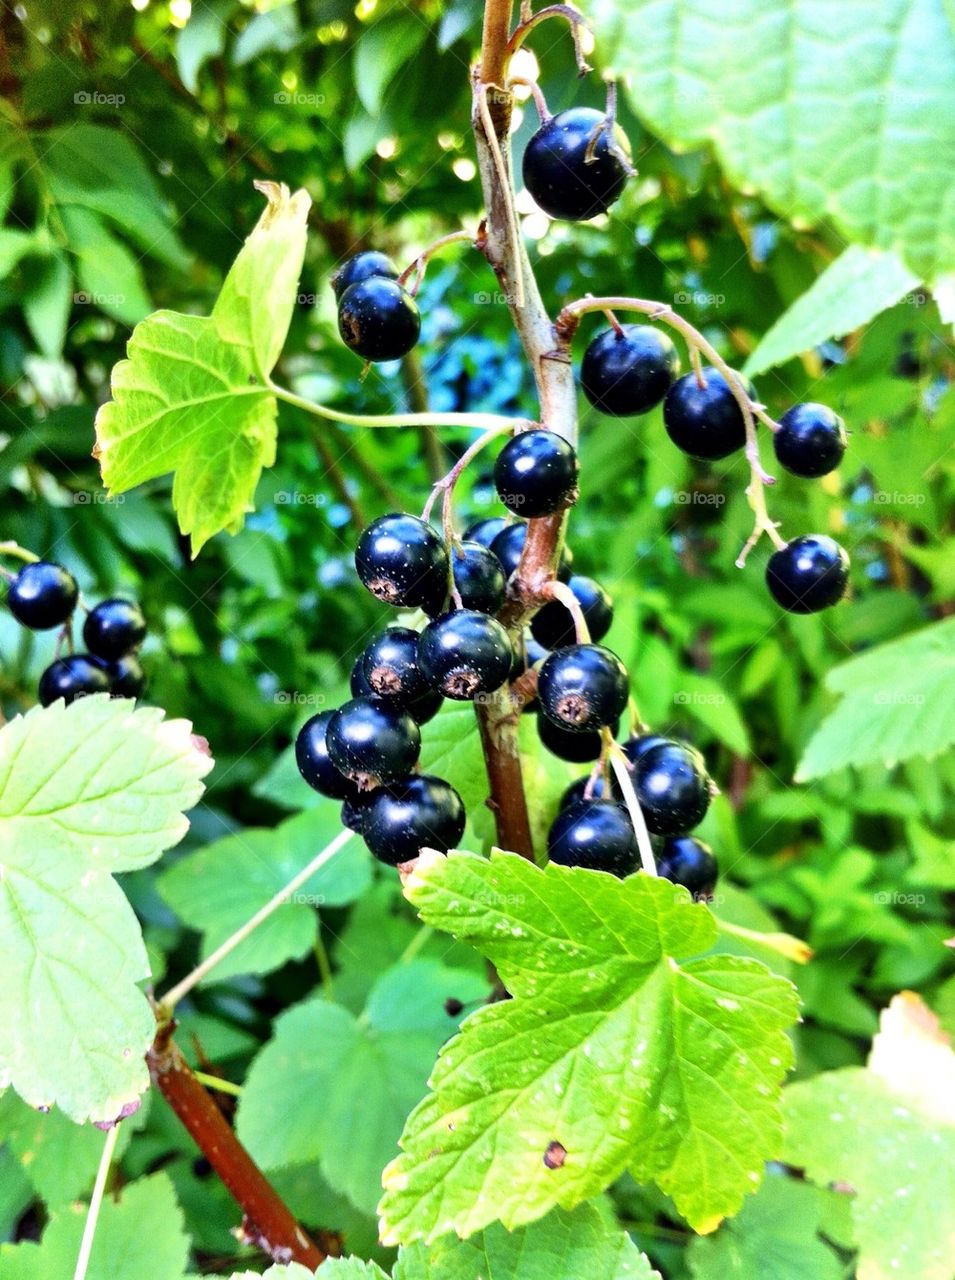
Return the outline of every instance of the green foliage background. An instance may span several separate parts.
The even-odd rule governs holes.
[[[38,2],[24,20],[6,12],[0,37],[0,534],[71,566],[88,596],[133,592],[149,617],[149,701],[193,722],[217,758],[186,842],[155,867],[120,877],[144,925],[155,983],[178,976],[288,878],[283,872],[337,831],[337,811],[300,784],[287,748],[305,717],[343,697],[352,660],[387,615],[356,585],[350,554],[360,524],[394,507],[419,509],[434,471],[433,443],[412,431],[337,428],[281,406],[277,464],[260,479],[253,512],[237,536],[217,535],[194,561],[175,523],[165,479],[107,501],[92,457],[93,417],[134,323],[159,306],[205,315],[262,206],[253,178],[281,180],[312,195],[307,257],[279,375],[312,398],[363,413],[415,407],[533,413],[532,390],[492,276],[479,256],[458,246],[431,264],[422,292],[424,342],[406,367],[362,369],[338,341],[328,274],[357,246],[378,246],[406,263],[424,243],[480,214],[480,190],[470,162],[468,66],[480,32],[477,3],[201,3],[186,17],[176,6]],[[832,532],[853,556],[851,601],[817,618],[781,616],[763,589],[764,543],[742,573],[732,564],[751,524],[739,458],[704,468],[669,447],[658,412],[632,421],[582,414],[582,498],[570,530],[578,568],[600,578],[617,602],[610,642],[628,665],[644,718],[699,742],[722,789],[702,832],[720,856],[726,913],[754,928],[785,928],[814,946],[814,961],[792,974],[804,1006],[795,1041],[798,1079],[864,1063],[880,1010],[900,988],[917,988],[955,1033],[955,986],[951,956],[953,737],[951,629],[939,645],[889,651],[860,674],[827,675],[845,660],[948,616],[955,596],[952,532],[955,420],[952,335],[929,291],[898,269],[874,306],[854,304],[850,337],[808,315],[807,354],[761,373],[758,390],[774,415],[799,399],[821,399],[843,414],[853,435],[843,468],[819,484],[781,477],[769,500],[785,534]],[[321,887],[322,907],[291,906],[245,963],[220,972],[184,1008],[181,1042],[193,1060],[241,1082],[271,1034],[294,1038],[296,1017],[343,1039],[381,1030],[382,1039],[356,1049],[360,1090],[396,1087],[356,1169],[346,1144],[306,1110],[295,1158],[276,1156],[276,1181],[307,1225],[343,1231],[349,1251],[389,1266],[393,1255],[376,1245],[375,1182],[452,1020],[439,1010],[447,994],[481,998],[483,962],[462,944],[421,934],[393,879],[357,856]],[[553,306],[588,291],[634,293],[676,304],[736,365],[844,251],[847,218],[794,228],[777,192],[746,194],[738,154],[671,150],[645,119],[682,146],[712,135],[640,102],[639,91],[620,110],[640,173],[610,218],[580,227],[553,225],[534,246],[544,295]],[[763,1241],[790,1232],[773,1274],[781,1279],[854,1275],[853,1241],[839,1196],[778,1180],[712,1239],[695,1239],[668,1200],[625,1179],[602,1201],[667,1278],[762,1275]],[[234,1207],[159,1101],[150,1100],[120,1164],[148,1220],[189,1236],[192,1260],[169,1239],[168,1275],[238,1268],[249,1256],[229,1233]],[[7,1240],[68,1233],[75,1200],[90,1189],[101,1140],[53,1115],[42,1121],[9,1095],[0,1105],[0,1221]],[[30,706],[52,644],[0,614],[0,703],[7,718]],[[552,23],[533,42],[551,107],[600,101],[597,80],[577,81],[569,39]],[[465,779],[477,768],[477,742],[440,721],[426,742],[429,764]],[[408,1059],[388,1036],[389,1000],[412,1008],[414,1051]],[[462,505],[473,515],[495,510],[489,476],[477,469]],[[811,737],[835,711],[823,742],[801,787],[792,782]],[[950,270],[951,226],[941,225],[930,269]],[[437,448],[446,463],[467,439],[443,430]],[[620,6],[628,23],[654,20],[654,5]],[[28,1274],[10,1254],[0,1251],[0,1278]],[[568,777],[555,764],[544,806]],[[516,139],[519,151],[534,124],[527,109]],[[615,24],[614,60],[628,58]]]

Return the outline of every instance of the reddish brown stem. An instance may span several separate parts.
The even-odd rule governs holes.
[[[211,1096],[195,1077],[173,1040],[174,1022],[160,1027],[146,1058],[153,1084],[159,1089],[243,1212],[243,1233],[247,1241],[265,1252],[277,1263],[299,1262],[314,1271],[328,1256],[307,1235],[242,1145]]]

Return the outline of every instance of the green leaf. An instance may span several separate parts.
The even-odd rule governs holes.
[[[110,234],[96,215],[80,207],[61,209],[64,225],[68,233],[82,292],[73,297],[78,305],[90,305],[125,324],[134,325],[150,311],[151,303],[146,293],[139,262],[123,243]]]
[[[193,10],[186,26],[177,33],[175,40],[175,55],[177,67],[181,81],[192,94],[197,94],[199,87],[199,73],[206,62],[221,55],[225,48],[228,21],[237,7],[233,0],[213,0],[213,3],[205,3]]]
[[[870,321],[882,311],[894,305],[920,282],[918,278],[901,263],[895,254],[851,245],[830,265],[765,334],[746,362],[744,372],[751,376],[780,365],[832,338],[840,338]]]
[[[203,933],[202,958],[207,957],[312,860],[342,829],[336,806],[325,806],[296,816],[273,830],[251,829],[221,839],[188,856],[163,873],[159,883],[160,894],[186,925]],[[220,982],[241,973],[264,974],[306,954],[314,945],[319,927],[315,906],[339,907],[358,899],[371,881],[370,858],[357,839],[350,842],[299,889],[294,899],[282,905],[209,974],[208,982]]]
[[[325,1179],[358,1207],[372,1213],[379,1197],[381,1170],[394,1153],[405,1117],[420,1095],[440,1044],[456,1028],[457,1020],[446,1013],[443,1002],[451,996],[465,1003],[486,997],[488,985],[484,978],[425,959],[394,966],[377,980],[361,1018],[332,1003],[315,999],[295,1007],[278,1018],[272,1039],[255,1059],[245,1084],[238,1112],[238,1134],[265,1170],[318,1160]],[[288,1125],[287,1116],[295,1115],[295,1125]]]
[[[948,618],[897,640],[882,644],[832,669],[826,677],[826,687],[844,696],[836,709],[826,717],[810,739],[795,777],[801,782],[851,766],[879,763],[887,766],[916,757],[933,757],[955,743],[955,618]]]
[[[823,1201],[833,1194],[782,1176],[767,1178],[755,1197],[746,1203],[738,1216],[724,1224],[715,1236],[691,1240],[687,1255],[688,1268],[694,1280],[750,1280],[757,1276],[762,1280],[843,1280],[846,1268],[831,1247],[820,1238],[818,1233],[824,1218]]]
[[[423,19],[416,14],[408,16],[396,16],[376,23],[364,31],[355,47],[354,62],[354,81],[359,99],[370,116],[375,116],[380,110],[386,91],[393,82],[399,69],[415,56],[428,35],[428,27]]]
[[[495,964],[513,999],[484,1008],[466,1020],[459,1035],[443,1051],[431,1080],[432,1091],[410,1116],[400,1143],[405,1151],[386,1169],[380,1210],[383,1241],[431,1240],[451,1230],[467,1236],[497,1219],[512,1229],[559,1205],[567,1209],[594,1195],[628,1168],[639,1181],[656,1181],[695,1228],[709,1231],[759,1185],[764,1162],[776,1153],[781,1137],[779,1084],[792,1058],[784,1030],[797,1016],[796,991],[754,959],[704,954],[718,935],[713,915],[670,883],[638,874],[621,881],[600,873],[550,865],[542,870],[512,854],[442,856],[424,853],[406,882],[405,893],[426,922],[469,942]]]
[[[108,1195],[102,1203],[85,1280],[142,1280],[149,1275],[166,1280],[183,1280],[189,1254],[182,1213],[167,1173],[157,1173],[124,1187],[118,1200]],[[76,1203],[54,1214],[39,1244],[0,1245],[0,1280],[73,1280],[76,1262],[86,1218],[86,1206]]]
[[[61,354],[66,334],[73,297],[73,283],[70,268],[65,255],[58,252],[29,261],[27,276],[27,290],[23,303],[24,318],[40,352],[54,359]]]
[[[294,48],[302,37],[296,7],[290,3],[271,10],[254,14],[236,40],[232,52],[232,64],[238,66],[243,66],[271,51],[286,52]]]
[[[60,702],[13,719],[0,733],[0,933],[6,941],[4,979],[0,993],[0,1074],[31,1106],[58,1106],[74,1120],[111,1120],[135,1104],[148,1081],[143,1056],[154,1031],[154,1017],[137,983],[149,975],[140,927],[113,874],[149,865],[185,834],[188,823],[182,812],[196,803],[212,762],[191,737],[191,726],[183,720],[165,721],[160,708],[134,708],[130,702],[96,694],[66,707]]]
[[[362,1280],[366,1277],[376,1280],[384,1274],[373,1264],[345,1260],[329,1259],[322,1265],[322,1277],[336,1276],[341,1280]],[[264,1273],[247,1271],[232,1273],[230,1280],[312,1280],[318,1273],[311,1271],[302,1264],[292,1263],[271,1266]],[[207,1280],[216,1280],[213,1276]]]
[[[0,1137],[20,1162],[36,1192],[50,1208],[56,1208],[77,1198],[92,1186],[103,1149],[103,1133],[90,1125],[77,1125],[56,1110],[46,1114],[35,1111],[20,1100],[13,1091],[8,1091],[0,1100]],[[119,1141],[127,1135],[125,1125]]]
[[[690,147],[711,141],[731,181],[744,190],[757,190],[777,213],[798,224],[830,220],[846,239],[896,253],[920,279],[932,279],[955,266],[951,219],[955,172],[946,158],[955,144],[955,34],[938,0],[872,5],[865,0],[847,0],[835,7],[822,0],[790,0],[769,6],[760,0],[596,0],[589,13],[607,59],[629,77],[634,107],[657,134],[676,146]],[[838,107],[834,106],[833,86],[838,86]]]
[[[280,353],[291,318],[304,254],[309,197],[303,190],[290,197],[286,187],[262,183],[269,204],[233,264],[210,317],[188,316],[169,311],[157,312],[135,327],[127,348],[128,358],[115,366],[112,377],[113,400],[102,406],[96,418],[97,450],[104,482],[114,495],[168,472],[174,472],[173,501],[183,533],[191,535],[194,554],[216,532],[240,528],[263,467],[275,462],[277,404],[268,378]]]
[[[36,248],[35,238],[32,233],[13,228],[0,227],[0,280],[6,277],[13,269],[24,255]]]

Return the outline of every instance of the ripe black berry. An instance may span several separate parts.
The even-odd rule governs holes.
[[[508,679],[513,660],[513,648],[507,632],[496,620],[476,611],[464,609],[447,612],[430,623],[421,634],[418,653],[419,666],[431,684],[445,696],[459,701],[473,699],[476,695],[493,692]]]
[[[730,386],[717,370],[707,365],[703,371],[705,386],[700,388],[695,372],[688,373],[676,381],[665,396],[663,410],[665,428],[672,442],[692,457],[708,460],[720,459],[743,447],[746,438],[743,414]],[[748,379],[742,378],[748,396],[756,393]]]
[[[654,834],[665,835],[685,832],[696,826],[704,817],[710,802],[710,784],[702,756],[691,747],[675,742],[668,742],[651,748],[638,757],[633,770],[634,788],[649,830]]]
[[[562,794],[559,803],[559,809],[563,810],[576,803],[588,799],[585,793],[591,779],[591,774],[586,774],[567,786]],[[609,799],[606,782],[604,775],[599,775],[594,781],[589,799],[594,800]]]
[[[383,697],[406,709],[412,701],[429,691],[429,684],[417,665],[418,631],[404,627],[390,627],[370,642],[360,658],[365,683],[371,694]]]
[[[495,614],[504,602],[506,580],[501,562],[489,547],[476,541],[464,541],[452,551],[451,563],[454,582],[461,599],[463,608],[489,614]]]
[[[72,654],[54,661],[43,673],[40,680],[38,694],[41,705],[46,707],[61,698],[68,704],[86,695],[110,691],[110,681],[105,665],[98,659],[86,654]]]
[[[569,867],[579,867],[608,872],[622,878],[634,871],[640,859],[632,826],[626,812],[614,802],[601,800],[578,800],[559,812],[549,831],[548,850],[550,861]]]
[[[140,698],[146,689],[146,677],[138,657],[133,653],[127,653],[113,660],[105,662],[111,693],[117,697]]]
[[[406,289],[394,280],[379,276],[372,276],[348,287],[339,300],[338,323],[340,335],[347,346],[366,360],[378,362],[398,359],[407,354],[417,343],[420,332],[420,314],[416,303]]]
[[[7,599],[10,609],[17,621],[33,630],[45,630],[61,625],[67,621],[72,614],[78,600],[78,589],[75,579],[66,569],[56,563],[39,561],[25,566],[20,570],[9,587]]]
[[[500,561],[508,579],[518,567],[527,534],[527,524],[517,522],[506,527],[492,540],[491,549]],[[567,582],[571,575],[572,554],[566,546],[562,550],[557,576],[560,581]]]
[[[816,478],[827,474],[839,466],[847,446],[847,437],[843,420],[828,407],[817,403],[804,403],[793,406],[780,419],[779,430],[772,436],[777,459],[784,468],[793,474],[805,478]]]
[[[372,854],[382,862],[394,866],[416,858],[423,846],[445,852],[459,842],[465,827],[465,809],[460,797],[454,788],[439,778],[421,775],[406,778],[375,791],[365,807],[362,822],[362,834]]]
[[[625,417],[646,413],[660,402],[666,394],[679,370],[680,361],[676,347],[668,335],[653,326],[629,324],[621,326],[620,332],[612,328],[603,332],[591,341],[582,360],[580,376],[585,395],[592,405],[605,414]]]
[[[359,834],[363,834],[365,817],[369,800],[377,793],[377,789],[370,792],[357,792],[342,802],[340,817],[343,826]]]
[[[544,120],[528,143],[524,155],[522,168],[524,184],[538,205],[552,218],[573,221],[588,219],[606,211],[620,195],[631,172],[629,141],[618,125],[610,125],[605,114],[591,108],[577,106]]]
[[[357,795],[357,786],[339,771],[329,758],[326,737],[329,722],[334,712],[324,711],[314,716],[303,725],[298,734],[295,745],[295,757],[300,774],[308,785],[320,794],[334,799],[347,800]]]
[[[410,514],[393,513],[374,520],[363,532],[356,547],[355,562],[360,579],[374,596],[392,605],[403,607],[421,607],[429,611],[438,611],[447,595],[449,576],[448,555],[443,541],[429,524]]]
[[[497,457],[494,468],[494,480],[501,502],[514,513],[527,518],[536,518],[549,515],[573,503],[577,499],[578,461],[573,445],[555,433],[540,428],[520,433],[511,439]]]
[[[540,712],[537,717],[538,734],[542,745],[554,755],[567,762],[579,764],[589,763],[597,760],[601,753],[603,742],[600,731],[575,732],[559,727]],[[609,726],[613,735],[617,732],[619,722],[615,719]]]
[[[615,653],[599,645],[587,644],[569,646],[551,654],[541,667],[538,679],[538,694],[543,714],[557,726],[571,732],[582,732],[599,729],[615,720],[626,707],[629,695],[628,675],[625,667]]]
[[[326,730],[326,746],[330,760],[345,776],[355,782],[361,790],[369,790],[377,784],[392,781],[409,773],[416,763],[420,749],[420,730],[410,714],[382,699],[370,697],[352,699],[332,714]]]
[[[400,698],[394,700],[397,705],[403,706],[419,726],[433,719],[443,704],[444,699],[439,692],[427,686],[424,692],[412,699],[405,705]],[[365,675],[364,668],[364,654],[361,654],[351,670],[350,685],[351,692],[354,698],[375,696],[382,697],[373,690]],[[385,701],[391,700],[385,695]]]
[[[845,550],[833,539],[825,535],[807,535],[792,540],[784,547],[774,552],[767,564],[766,579],[769,590],[776,602],[787,611],[798,614],[814,613],[836,604],[843,596],[848,582],[849,558]]]
[[[657,746],[664,745],[678,745],[671,739],[657,734],[647,733],[640,735],[634,735],[623,744],[623,751],[629,765],[631,774],[637,761],[648,751]],[[622,794],[615,773],[611,773],[610,782],[610,788],[613,795],[622,799]]]
[[[140,645],[146,636],[146,622],[139,604],[123,599],[116,598],[106,600],[95,606],[86,617],[83,629],[83,639],[90,652],[105,659],[117,659]]]
[[[579,575],[572,575],[568,585],[580,604],[592,642],[598,642],[605,636],[613,620],[613,605],[609,594],[593,579]],[[545,604],[532,619],[531,632],[535,639],[548,650],[575,644],[576,632],[573,616],[563,603],[553,600]]]
[[[345,291],[352,285],[374,277],[382,277],[394,280],[398,278],[399,272],[392,260],[380,251],[371,250],[358,253],[346,260],[331,277],[331,283],[335,294],[336,300],[340,300]]]
[[[711,898],[718,876],[717,861],[708,845],[689,835],[675,835],[664,839],[657,861],[657,871],[660,876],[688,889],[695,898]]]
[[[510,521],[504,517],[496,516],[481,519],[471,523],[465,530],[462,536],[464,541],[477,542],[484,546],[489,548],[497,535],[510,525]]]

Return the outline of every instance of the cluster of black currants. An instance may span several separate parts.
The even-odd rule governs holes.
[[[38,693],[40,703],[46,707],[61,698],[68,704],[88,694],[107,693],[120,697],[137,698],[145,691],[145,676],[137,654],[146,634],[146,622],[139,604],[120,598],[110,598],[90,609],[83,623],[83,639],[88,652],[67,654],[51,663],[41,675]],[[68,626],[79,601],[79,591],[74,577],[61,565],[45,560],[24,565],[10,583],[7,600],[11,612],[18,622],[32,630],[39,631]]]
[[[348,259],[333,276],[331,282],[338,306],[338,324],[341,337],[350,349],[367,361],[380,362],[395,360],[407,355],[416,344],[420,334],[420,313],[414,298],[399,280],[399,272],[392,260],[379,251],[362,251]]]

